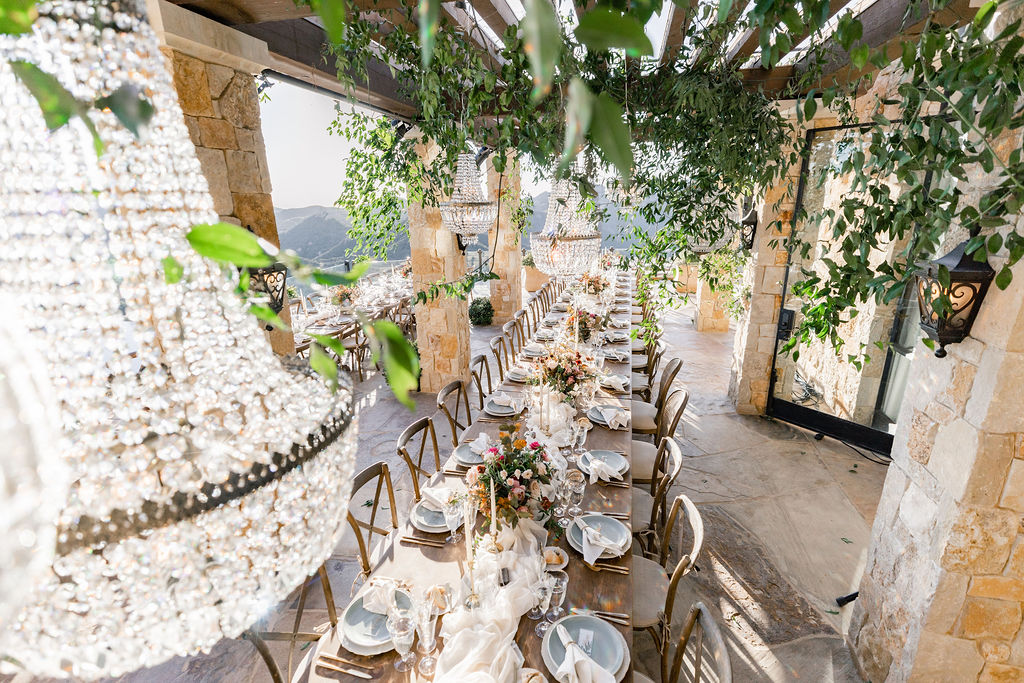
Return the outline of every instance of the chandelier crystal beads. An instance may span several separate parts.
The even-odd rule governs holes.
[[[235,292],[228,272],[195,254],[184,237],[190,226],[218,220],[180,109],[168,67],[144,15],[144,2],[43,1],[31,34],[0,36],[0,264],[0,296],[24,323],[22,344],[42,351],[58,414],[51,427],[61,436],[50,444],[67,469],[68,492],[57,501],[52,562],[23,582],[20,603],[0,624],[0,660],[5,668],[41,675],[85,679],[116,675],[208,648],[224,637],[236,637],[312,573],[334,549],[345,526],[355,449],[351,385],[345,380],[334,394],[304,364],[282,364]],[[52,75],[81,102],[92,102],[128,84],[136,87],[153,103],[156,115],[138,139],[108,111],[88,110],[106,147],[99,159],[80,119],[49,133],[37,103],[10,69],[10,60],[27,60]],[[168,256],[180,263],[185,276],[168,284],[161,263]],[[9,402],[0,401],[0,425],[9,415]]]
[[[594,266],[600,254],[601,232],[583,216],[581,210],[582,199],[576,186],[563,180],[555,183],[550,194],[544,230],[531,236],[531,251],[537,268],[551,277],[574,277],[584,274]]]
[[[458,156],[453,192],[449,200],[440,204],[441,221],[450,231],[462,237],[476,239],[480,234],[487,233],[497,218],[497,204],[486,200],[482,190],[480,174],[475,154],[463,153]]]

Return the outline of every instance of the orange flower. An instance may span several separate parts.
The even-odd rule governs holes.
[[[513,447],[517,449],[522,449],[526,447],[527,443],[525,439],[520,439],[513,441]]]

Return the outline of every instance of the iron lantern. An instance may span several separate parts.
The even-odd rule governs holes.
[[[917,291],[921,327],[928,337],[939,344],[934,356],[941,358],[946,356],[945,345],[962,341],[969,333],[995,272],[986,260],[979,262],[965,251],[968,244],[966,240],[944,256],[924,265],[917,277]],[[940,274],[944,266],[948,273],[948,281],[944,284]]]
[[[740,239],[742,247],[749,251],[753,251],[755,237],[758,223],[757,209],[752,196],[744,197],[741,210],[740,227]]]
[[[267,267],[249,268],[249,289],[251,294],[268,298],[268,307],[273,310],[275,314],[280,314],[284,307],[286,289],[287,267],[280,263],[275,263]],[[267,330],[272,330],[274,326],[268,325]]]

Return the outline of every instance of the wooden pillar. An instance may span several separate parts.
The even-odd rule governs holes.
[[[443,296],[431,301],[414,305],[417,322],[417,342],[422,371],[420,387],[423,392],[436,392],[454,379],[469,380],[470,342],[470,329],[467,301]],[[410,202],[408,209],[413,288],[414,292],[426,290],[432,283],[441,281],[448,282],[460,279],[466,272],[465,258],[459,249],[456,236],[442,225],[439,208]],[[422,140],[417,145],[417,152],[428,165],[438,154],[435,142]]]
[[[520,201],[521,187],[519,165],[516,160],[510,160],[503,175],[494,170],[491,157],[487,162],[487,190],[490,200],[501,202],[497,227],[490,230],[488,236],[488,245],[494,252],[493,270],[501,279],[490,281],[490,298],[494,311],[494,324],[502,324],[513,319],[514,313],[523,307],[522,282],[522,255],[520,234],[512,219]],[[507,198],[503,200],[498,191]]]

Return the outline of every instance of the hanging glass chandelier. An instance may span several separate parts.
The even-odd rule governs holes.
[[[57,0],[41,4],[32,33],[0,36],[0,244],[0,300],[24,322],[22,345],[45,351],[45,369],[59,413],[50,426],[61,437],[49,442],[67,470],[68,492],[56,499],[55,540],[45,545],[53,559],[18,581],[19,605],[0,615],[0,668],[82,680],[117,675],[210,648],[222,638],[238,636],[312,573],[336,547],[345,524],[354,461],[355,431],[351,385],[345,379],[335,394],[299,359],[283,364],[239,299],[227,271],[194,253],[184,237],[191,225],[218,221],[157,39],[144,18],[144,4]],[[106,147],[100,159],[80,119],[50,133],[36,101],[11,70],[10,59],[30,61],[51,74],[81,102],[92,102],[126,84],[145,92],[157,111],[143,137],[137,138],[108,111],[88,111]],[[161,262],[171,256],[185,273],[179,282],[167,283]],[[11,418],[11,403],[0,399],[0,426]],[[24,491],[36,489],[30,470],[23,467]]]
[[[531,236],[531,250],[537,268],[549,276],[565,278],[581,276],[592,268],[600,255],[601,235],[597,227],[581,214],[582,199],[576,186],[563,180],[555,182],[550,195],[544,230]]]
[[[480,174],[475,155],[470,153],[463,153],[458,156],[453,192],[449,200],[440,204],[441,222],[452,232],[468,241],[476,241],[479,235],[487,232],[494,225],[498,210],[496,202],[487,201],[482,191]]]

